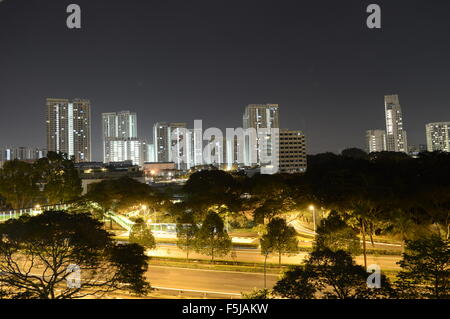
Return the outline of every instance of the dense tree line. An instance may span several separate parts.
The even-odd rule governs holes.
[[[46,157],[38,160],[32,164],[27,162],[16,160],[5,162],[0,171],[0,203],[3,202],[3,208],[10,208],[15,209],[30,208],[37,204],[44,205],[52,205],[70,202],[78,199],[82,191],[80,178],[72,160],[68,159],[64,154],[58,154],[50,151]]]
[[[347,226],[359,232],[364,240],[373,240],[373,235],[383,233],[398,234],[402,240],[413,239],[418,235],[435,233],[448,239],[450,226],[450,154],[438,152],[430,153],[421,153],[416,159],[401,153],[382,152],[369,154],[357,149],[349,149],[338,155],[330,153],[309,156],[308,169],[305,174],[256,175],[251,178],[238,174],[233,174],[221,171],[203,171],[192,174],[184,189],[187,198],[175,213],[179,215],[189,211],[194,213],[194,219],[200,222],[207,212],[212,209],[222,216],[251,216],[254,222],[267,225],[271,220],[293,210],[304,209],[312,204],[330,211]],[[341,231],[349,235],[350,229],[344,227]]]

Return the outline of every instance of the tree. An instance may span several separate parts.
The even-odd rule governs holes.
[[[289,210],[289,200],[281,198],[269,198],[271,197],[265,199],[262,205],[255,209],[253,213],[253,218],[256,224],[265,224],[267,220],[269,222],[274,218],[279,215],[285,213]]]
[[[267,226],[267,232],[260,238],[261,250],[262,254],[266,255],[265,261],[267,259],[267,255],[273,252],[278,253],[279,261],[280,266],[281,264],[281,258],[282,254],[292,253],[296,253],[298,250],[298,245],[297,234],[295,230],[292,226],[287,225],[285,220],[280,218],[273,218]]]
[[[14,209],[31,208],[34,204],[34,202],[38,195],[39,191],[37,184],[37,177],[33,168],[32,164],[17,160],[13,160],[5,163],[2,169],[0,169],[0,194],[10,206]]]
[[[110,211],[121,212],[128,211],[133,207],[142,207],[144,204],[147,209],[151,209],[155,213],[166,205],[168,201],[150,186],[128,177],[123,177],[119,179],[105,180],[98,183],[92,184],[88,192],[84,197],[84,201],[96,203],[100,210],[101,215],[104,219]]]
[[[368,296],[367,278],[368,274],[363,266],[357,265],[349,254],[342,250],[334,251],[326,249],[312,251],[307,264],[313,267],[315,274],[315,280],[317,285],[326,298],[333,299],[348,299],[359,298],[361,295]],[[382,287],[388,289],[387,279],[383,276],[382,281]]]
[[[280,281],[278,281],[274,288],[274,293],[286,298],[311,299],[317,298],[340,299],[349,299],[388,298],[395,295],[386,276],[381,273],[381,288],[367,288],[367,282],[368,274],[362,266],[356,264],[350,255],[342,250],[335,251],[325,248],[326,249],[315,250],[311,253],[304,266],[296,267],[286,272]]]
[[[211,256],[211,260],[213,263],[216,256],[223,256],[229,253],[232,244],[227,232],[226,232],[222,218],[218,214],[214,212],[210,211],[206,216],[200,228],[197,233],[196,245],[196,249],[198,252],[206,254],[207,256]]]
[[[204,170],[192,174],[184,186],[183,189],[186,195],[185,204],[201,218],[205,217],[209,210],[217,210],[224,207],[229,213],[240,211],[241,201],[239,188],[236,181],[231,174],[228,173],[221,170]]]
[[[186,258],[189,262],[189,253],[191,249],[195,248],[196,240],[196,236],[199,229],[196,223],[195,224],[194,214],[190,212],[186,212],[178,219],[177,226],[177,246],[182,250],[186,251]]]
[[[332,211],[326,219],[323,219],[317,229],[317,235],[315,239],[315,245],[317,249],[328,248],[332,250],[332,251],[343,250],[352,255],[358,255],[361,250],[360,240],[355,231],[350,227],[346,223],[338,214],[336,211]]]
[[[156,244],[155,239],[151,231],[142,218],[138,218],[130,231],[129,240],[131,243],[135,243],[140,245],[147,249],[152,249],[156,248]]]
[[[101,223],[85,213],[77,214],[71,214],[60,211],[52,211],[43,213],[34,217],[26,216],[0,224],[0,287],[6,290],[9,298],[64,299],[81,298],[87,296],[101,296],[106,293],[120,289],[125,289],[138,294],[145,294],[149,288],[144,276],[147,269],[147,262],[148,258],[144,253],[143,247],[135,244],[122,245],[116,244],[109,233],[102,229]],[[78,270],[81,280],[72,285],[67,284],[73,277],[72,270]]]
[[[274,293],[284,298],[295,299],[314,299],[318,290],[318,288],[314,281],[316,274],[313,268],[309,265],[302,266],[296,267],[285,272],[282,277],[275,285],[273,289]]]
[[[81,180],[72,160],[68,159],[66,155],[53,152],[48,152],[47,157],[39,159],[34,165],[34,168],[40,179],[40,182],[44,185],[43,192],[47,204],[51,205],[65,203],[78,199],[82,192]]]
[[[347,148],[349,149],[344,149],[341,153],[342,156],[344,157],[348,157],[356,159],[366,159],[368,158],[368,154],[365,151],[358,148]]]
[[[406,247],[401,260],[399,263],[402,269],[398,276],[399,279],[397,283],[402,296],[408,298],[433,298],[437,299],[450,298],[450,253],[449,240],[445,240],[437,236],[429,236],[431,237],[406,242]]]

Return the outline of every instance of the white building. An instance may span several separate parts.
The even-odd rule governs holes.
[[[47,118],[46,122],[47,132],[47,147],[48,151],[67,154],[69,158],[74,158],[76,162],[91,162],[91,126],[90,101],[85,99],[74,99],[72,102],[67,99],[61,99],[47,98],[46,102],[47,112]]]
[[[256,129],[256,134],[246,134],[245,139],[244,164],[248,166],[259,165],[264,166],[267,164],[268,167],[272,165],[263,162],[263,157],[268,154],[278,153],[275,148],[278,147],[278,142],[273,138],[278,138],[279,124],[279,104],[251,104],[246,107],[243,117],[243,130]]]
[[[138,165],[142,166],[144,162],[143,145],[142,141],[137,138],[125,138],[119,139],[112,139],[108,140],[110,153],[109,153],[106,163],[113,162],[118,162],[131,161],[133,165]]]
[[[196,165],[198,158],[197,156],[194,162],[194,146],[198,147],[198,138],[201,137],[201,131],[199,136],[199,132],[194,133],[186,128],[186,123],[182,122],[174,122],[170,123],[166,122],[159,122],[154,124],[153,133],[153,141],[155,153],[155,162],[164,163],[172,162],[175,163],[176,169],[184,170]],[[195,136],[195,144],[193,144],[194,140]]]
[[[386,131],[384,130],[370,130],[366,131],[366,149],[367,153],[378,152],[386,151],[387,150],[386,143]]]
[[[426,124],[426,128],[427,150],[430,152],[437,151],[441,151],[450,152],[450,122],[438,122]]]
[[[404,125],[402,113],[398,95],[386,95],[385,98],[385,108],[386,130],[386,150],[394,152],[408,152],[407,139],[406,131],[404,129]]]
[[[143,165],[144,161],[144,148],[146,144],[137,137],[137,117],[136,113],[128,111],[120,111],[122,112],[102,113],[103,148],[104,163],[119,162],[130,160],[135,165]]]

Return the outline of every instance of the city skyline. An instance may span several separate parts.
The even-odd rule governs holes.
[[[125,160],[131,160],[136,164],[141,165],[145,162],[163,162],[170,161],[168,148],[164,147],[166,153],[163,157],[158,159],[156,152],[157,131],[154,129],[162,124],[167,130],[176,127],[187,128],[188,133],[194,129],[188,129],[191,123],[175,122],[157,122],[152,125],[152,133],[146,136],[138,136],[137,121],[137,113],[128,109],[116,112],[106,112],[101,114],[102,141],[101,159],[91,159],[94,161],[113,162]],[[388,149],[388,138],[386,133],[389,123],[388,104],[394,105],[402,126],[404,126],[402,113],[398,94],[384,95],[385,105],[385,129],[369,129],[365,131],[365,139],[362,146],[351,146],[347,148],[357,147],[369,153],[377,151],[395,151],[391,145],[391,150]],[[254,127],[267,127],[271,122],[275,124],[275,127],[280,128],[279,105],[270,103],[263,104],[250,104],[244,107],[243,128]],[[447,121],[441,121],[425,124],[424,134],[426,143],[407,145],[402,151],[409,153],[424,146],[428,145],[428,149],[447,151],[448,147],[430,146],[432,143],[429,131],[432,125],[449,125]],[[48,109],[61,102],[61,106],[80,105],[87,103],[89,114],[86,120],[90,123],[91,114],[91,105],[90,100],[77,98],[73,99],[47,98],[47,117],[51,116]],[[14,145],[10,144],[0,145],[4,149],[18,149],[23,148],[32,149],[55,150],[48,142],[51,141],[49,133],[49,118],[47,121],[47,145],[37,145],[24,144]],[[106,155],[107,145],[113,143],[116,150],[127,149],[123,155]],[[264,114],[262,125],[256,121],[257,109],[275,109],[269,114]],[[448,137],[443,136],[440,143],[448,143]],[[404,133],[397,135],[406,139],[406,132],[401,129]],[[92,131],[91,122],[88,126],[88,132]],[[166,143],[170,143],[168,134],[166,134]],[[88,141],[89,149],[92,143]],[[303,136],[303,130],[299,130]],[[254,112],[249,112],[250,108]],[[191,121],[194,123],[198,119]],[[286,129],[282,125],[281,129]],[[227,156],[225,151],[223,156]],[[312,155],[314,153],[306,152]],[[93,151],[89,150],[89,154]]]
[[[41,112],[42,101],[48,96],[90,98],[93,108],[92,123],[100,123],[102,113],[113,110],[130,109],[138,113],[140,118],[139,136],[150,136],[152,122],[173,120],[190,123],[197,118],[205,119],[205,126],[226,127],[239,127],[242,106],[252,103],[278,103],[283,109],[283,127],[299,128],[307,135],[310,154],[328,151],[338,152],[347,147],[364,147],[363,131],[383,125],[382,95],[395,93],[400,95],[410,144],[425,144],[424,124],[450,120],[447,73],[450,68],[448,57],[450,46],[444,39],[447,32],[447,3],[432,4],[421,1],[396,2],[378,1],[383,10],[383,30],[370,30],[365,26],[366,4],[324,2],[313,4],[286,2],[260,1],[255,5],[233,1],[222,4],[218,10],[209,2],[148,4],[136,1],[113,4],[100,0],[95,3],[87,1],[78,1],[84,12],[81,30],[68,30],[64,24],[66,16],[64,1],[49,1],[42,7],[34,1],[5,1],[0,4],[0,40],[3,48],[0,54],[2,93],[0,97],[0,145],[45,145],[45,131],[40,127],[44,117]],[[101,128],[93,124],[93,159],[102,160]],[[330,19],[336,22],[337,28],[329,28]]]

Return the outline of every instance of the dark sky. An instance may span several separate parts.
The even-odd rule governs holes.
[[[92,101],[94,159],[101,160],[101,112],[130,110],[138,112],[138,126],[141,137],[150,138],[153,123],[157,121],[187,121],[192,127],[194,119],[204,119],[204,126],[231,127],[241,126],[244,107],[250,103],[280,103],[281,127],[304,130],[307,135],[309,152],[338,151],[350,146],[364,147],[364,130],[384,127],[384,94],[399,93],[410,144],[425,143],[424,125],[428,122],[450,120],[450,0],[369,1],[355,0],[300,1],[272,0],[56,0],[2,0],[0,4],[0,145],[14,145],[45,146],[45,97],[88,98]],[[371,2],[382,6],[382,30],[370,30],[365,26],[366,8]],[[82,30],[69,30],[66,26],[66,5],[76,3],[82,7]]]

